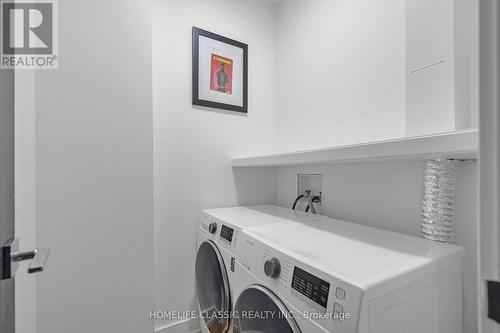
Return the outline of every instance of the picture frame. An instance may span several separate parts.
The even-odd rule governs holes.
[[[244,43],[195,27],[192,27],[192,104],[201,106],[228,110],[245,113],[248,113],[248,45]]]

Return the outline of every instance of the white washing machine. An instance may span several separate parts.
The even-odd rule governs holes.
[[[221,333],[228,331],[231,319],[229,315],[233,308],[233,301],[235,293],[231,290],[234,278],[233,274],[237,256],[237,248],[241,231],[246,228],[258,226],[262,228],[268,225],[286,223],[293,221],[313,221],[320,218],[316,215],[269,205],[227,208],[203,210],[202,219],[198,233],[198,248],[195,268],[198,303],[201,315],[200,324],[202,332]]]
[[[315,220],[258,226],[244,229],[239,235],[238,254],[234,267],[232,288],[236,298],[232,323],[233,332],[292,333],[314,333],[318,332],[343,333],[462,333],[463,299],[462,265],[465,251],[461,247],[441,244],[414,237],[342,221],[322,217]]]

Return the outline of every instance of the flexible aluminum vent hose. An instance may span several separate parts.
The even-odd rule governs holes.
[[[454,201],[457,174],[459,161],[455,160],[436,159],[426,161],[423,186],[422,215],[421,217],[423,237],[431,240],[448,243],[456,243],[455,228],[455,216]]]

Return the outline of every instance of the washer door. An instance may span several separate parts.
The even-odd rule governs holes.
[[[277,296],[265,287],[257,285],[252,285],[244,290],[240,295],[236,303],[232,328],[234,333],[252,333],[256,332],[263,333],[299,333],[301,332],[294,319],[283,303],[279,300]]]
[[[229,327],[230,301],[230,295],[228,278],[223,259],[220,252],[215,244],[210,241],[205,241],[200,246],[197,253],[195,271],[198,300],[202,316],[210,333],[225,333]]]

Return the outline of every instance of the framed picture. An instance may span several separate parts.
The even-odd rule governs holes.
[[[192,101],[193,105],[197,105],[248,113],[248,45],[195,27],[192,28],[192,41],[193,45],[192,54],[192,73],[193,77],[192,88]]]

